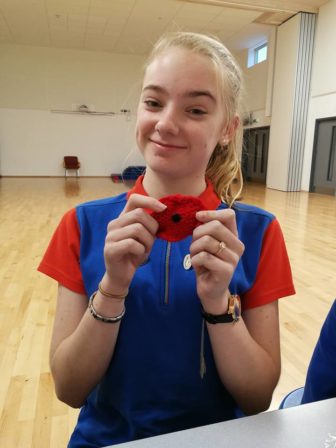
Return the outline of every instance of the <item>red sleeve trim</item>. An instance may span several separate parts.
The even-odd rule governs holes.
[[[264,236],[262,249],[258,267],[255,281],[252,287],[242,296],[242,305],[243,309],[247,309],[267,304],[272,302],[280,298],[295,294],[290,264],[282,232],[278,222],[275,218],[266,231]]]
[[[72,291],[82,294],[86,294],[83,280],[80,268],[80,232],[75,209],[72,209],[64,215],[51,240],[44,256],[38,268],[38,271],[44,273]]]

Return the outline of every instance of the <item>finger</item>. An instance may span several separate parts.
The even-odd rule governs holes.
[[[118,218],[109,222],[107,229],[108,232],[114,231],[117,229],[123,228],[136,223],[139,223],[153,235],[155,235],[158,229],[158,225],[157,221],[142,208],[138,208],[125,213],[121,214]]]
[[[190,247],[190,251],[191,259],[197,255],[202,253],[207,254],[215,261],[215,259],[223,261],[237,265],[242,254],[239,246],[233,248],[235,249],[229,248],[225,243],[223,248],[219,241],[213,239],[208,242],[202,239],[195,241]]]
[[[193,242],[190,247],[190,255],[192,256],[204,251],[209,253],[220,258],[226,257],[224,253],[228,248],[227,244],[223,241],[219,241],[211,236],[206,235],[198,239]]]
[[[147,254],[146,249],[144,245],[133,239],[127,239],[116,242],[108,242],[105,247],[105,255],[109,258],[113,254],[113,259],[118,259],[124,257],[126,254],[136,256],[138,257]]]
[[[207,234],[199,238],[194,240],[190,246],[190,255],[192,256],[200,252],[205,251],[214,254],[217,252],[218,246],[219,243],[217,239]]]
[[[153,235],[140,223],[136,222],[129,225],[112,231],[107,234],[106,238],[106,242],[119,242],[119,241],[132,239],[138,242],[144,246],[146,253],[152,247],[153,241]]]
[[[156,199],[152,197],[142,195],[134,193],[135,194],[131,194],[122,213],[126,213],[132,210],[139,208],[151,210],[158,212],[163,211],[167,208],[167,206]]]
[[[218,220],[223,224],[236,236],[238,236],[237,226],[236,221],[236,217],[235,213],[233,209],[226,209],[224,210],[214,210],[200,211],[196,213],[196,219],[202,223],[211,222],[209,221]]]
[[[236,268],[236,263],[231,260],[222,260],[215,256],[207,252],[201,252],[191,257],[192,266],[196,271],[202,272],[205,270],[209,271],[213,273],[218,273],[223,281],[227,278],[231,278]]]
[[[216,220],[212,220],[196,227],[193,232],[193,240],[195,241],[198,239],[208,235],[215,239],[219,242],[224,241],[227,246],[232,246],[236,240],[238,240],[237,236],[220,221]]]

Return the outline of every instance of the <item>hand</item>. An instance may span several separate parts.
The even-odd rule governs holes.
[[[211,313],[218,314],[226,312],[229,294],[228,287],[240,259],[244,251],[244,246],[238,237],[235,214],[232,209],[215,211],[204,211],[196,213],[196,217],[202,224],[195,229],[193,233],[193,240],[190,247],[191,261],[196,274],[197,286],[197,292],[200,299],[205,310]],[[225,243],[220,246],[221,242]]]
[[[104,256],[106,269],[106,273],[103,278],[102,283],[103,289],[117,295],[122,294],[127,290],[136,270],[148,257],[152,247],[158,227],[158,222],[143,209],[149,209],[155,211],[163,211],[166,206],[154,198],[149,197],[137,194],[132,194],[119,217],[108,224],[107,233],[104,250]]]

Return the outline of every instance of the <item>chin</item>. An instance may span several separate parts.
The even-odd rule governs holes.
[[[150,160],[146,159],[146,166],[154,173],[164,176],[169,176],[173,178],[181,177],[185,173],[181,173],[179,169],[178,171],[177,168],[178,164],[175,162],[169,162],[165,160]]]

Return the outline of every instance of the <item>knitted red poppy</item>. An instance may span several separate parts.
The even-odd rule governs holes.
[[[197,211],[206,210],[202,202],[199,198],[192,196],[187,196],[178,194],[164,197],[159,200],[168,207],[162,212],[153,212],[152,215],[159,223],[159,229],[157,233],[157,236],[168,241],[173,242],[179,241],[192,234],[193,230],[201,223],[195,217]]]

